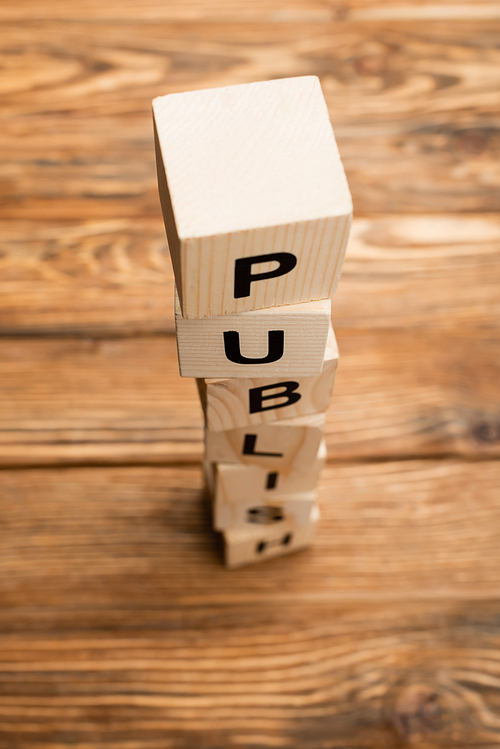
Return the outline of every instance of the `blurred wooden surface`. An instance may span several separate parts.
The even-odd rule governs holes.
[[[489,749],[500,744],[500,313],[500,4],[457,0],[217,0],[81,1],[21,0],[0,6],[0,383],[0,526],[2,533],[0,604],[0,749],[224,749],[232,747],[303,749],[390,749],[404,746]],[[301,74],[320,75],[354,198],[356,216],[344,272],[332,309],[342,357],[326,428],[330,461],[319,487],[323,518],[313,550],[230,573],[221,566],[217,537],[211,532],[201,481],[201,413],[193,382],[177,375],[172,312],[172,277],[157,198],[150,107],[152,97],[175,91]]]

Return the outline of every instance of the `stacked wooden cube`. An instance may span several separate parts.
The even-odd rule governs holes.
[[[234,567],[309,546],[317,519],[316,486],[325,457],[324,425],[338,361],[338,351],[331,323],[331,298],[339,280],[352,214],[352,203],[318,78],[308,76],[167,95],[153,101],[160,196],[176,283],[176,331],[181,376],[196,377],[205,417],[205,474],[212,499],[214,527],[223,533],[227,566]]]

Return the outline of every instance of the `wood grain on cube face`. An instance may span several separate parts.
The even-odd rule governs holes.
[[[309,517],[316,498],[316,492],[298,493],[290,495],[281,495],[261,497],[256,493],[253,497],[249,497],[247,491],[245,499],[237,492],[229,497],[223,489],[218,487],[212,503],[213,519],[213,525],[215,529],[221,531],[231,529],[249,529],[257,527],[268,527],[289,520],[300,526],[308,523]]]
[[[324,432],[325,414],[317,414],[271,425],[267,424],[218,432],[205,431],[205,459],[212,462],[222,462],[261,466],[270,470],[291,469],[292,465],[297,471],[309,470],[316,460]]]
[[[319,81],[313,75],[162,96],[153,101],[155,123],[160,196],[183,316],[189,320],[328,298],[334,293],[340,275],[352,214],[352,202]]]
[[[331,305],[330,299],[254,311],[200,320],[187,320],[182,316],[179,301],[176,297],[176,330],[180,375],[186,377],[219,377],[240,378],[255,377],[316,375],[321,372],[325,355],[330,323]]]
[[[226,567],[233,568],[279,556],[305,548],[312,543],[314,533],[319,516],[319,510],[317,506],[312,507],[307,524],[298,525],[294,520],[286,520],[269,527],[257,526],[251,529],[231,529],[224,532],[224,554]]]
[[[208,429],[214,431],[225,430],[243,426],[279,421],[325,411],[329,405],[339,358],[338,347],[333,330],[330,326],[325,356],[321,372],[318,376],[293,378],[293,376],[278,378],[198,379],[198,387]]]
[[[5,334],[50,334],[106,336],[173,332],[173,276],[163,229],[154,218],[134,217],[105,221],[85,220],[70,228],[69,221],[0,221],[3,261],[10,270],[0,275],[0,333]],[[436,330],[453,327],[493,328],[500,322],[500,254],[497,249],[500,238],[500,215],[495,214],[423,216],[384,215],[354,219],[341,283],[332,301],[333,320],[336,333],[360,328]]]
[[[310,466],[297,469],[294,464],[279,470],[272,470],[256,465],[247,465],[231,463],[209,463],[204,460],[204,467],[209,491],[216,498],[220,495],[224,501],[234,501],[238,499],[245,502],[254,501],[272,501],[275,496],[310,493],[315,490],[319,479],[320,473],[326,461],[327,452],[324,439],[320,445],[318,452]]]
[[[214,526],[217,530],[239,527],[245,528],[252,524],[270,525],[281,520],[292,518],[299,524],[307,523],[316,495],[315,491],[320,471],[325,461],[326,448],[323,442],[310,469],[297,471],[293,465],[288,471],[269,471],[258,466],[251,466],[223,463],[204,463],[204,471],[208,488],[212,496],[212,503]]]

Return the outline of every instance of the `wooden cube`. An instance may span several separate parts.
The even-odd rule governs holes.
[[[243,528],[274,525],[285,520],[291,520],[298,525],[308,524],[310,513],[316,499],[316,492],[289,494],[291,495],[259,496],[248,497],[245,491],[245,497],[237,496],[230,498],[221,485],[216,491],[212,504],[213,518],[213,525],[216,530],[226,530],[236,528]]]
[[[275,496],[310,493],[315,491],[321,471],[325,463],[327,454],[325,441],[322,440],[317,455],[309,467],[298,471],[293,464],[286,470],[272,471],[257,465],[244,465],[236,463],[211,463],[205,459],[203,466],[207,487],[214,500],[250,502],[255,500],[267,502],[272,502]]]
[[[208,462],[232,463],[261,466],[271,471],[289,470],[308,471],[314,463],[323,437],[325,418],[323,413],[287,421],[278,422],[274,424],[261,424],[250,427],[216,432],[205,430],[205,457]]]
[[[251,563],[279,556],[305,548],[311,544],[319,516],[319,509],[315,504],[311,511],[309,522],[305,525],[298,525],[291,520],[283,521],[270,526],[257,526],[247,529],[233,529],[223,532],[225,551],[225,564],[230,568],[235,568]]]
[[[328,298],[334,293],[341,271],[352,214],[352,202],[318,78],[312,75],[161,96],[153,101],[159,189],[169,246],[184,319],[192,320]]]
[[[216,463],[205,464],[205,473],[213,499],[212,503],[214,526],[217,530],[239,527],[246,527],[250,524],[258,524],[269,525],[292,517],[297,524],[307,523],[316,494],[315,490],[326,452],[324,441],[310,470],[301,472],[292,469],[289,473],[269,472],[257,466],[244,466],[236,464]]]
[[[258,424],[274,422],[325,411],[329,405],[339,358],[338,348],[332,326],[330,329],[321,373],[315,376],[295,378],[291,376],[277,378],[197,379],[207,430],[217,431]]]
[[[312,492],[308,494],[296,494],[287,496],[275,497],[272,501],[268,500],[259,502],[254,499],[248,502],[227,502],[217,499],[213,501],[213,528],[220,531],[234,529],[241,529],[252,528],[256,526],[268,526],[287,521],[293,521],[296,526],[308,525],[311,510],[316,500],[316,493]]]
[[[290,372],[295,376],[317,375],[321,373],[325,354],[330,324],[331,304],[330,299],[247,312],[237,315],[228,315],[200,320],[186,320],[181,313],[177,296],[175,316],[180,375],[185,377],[234,378],[288,376]]]

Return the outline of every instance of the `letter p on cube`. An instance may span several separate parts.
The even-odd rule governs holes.
[[[159,190],[182,316],[187,320],[201,319],[330,298],[338,285],[352,214],[352,202],[319,82],[314,75],[167,95],[153,100]]]

